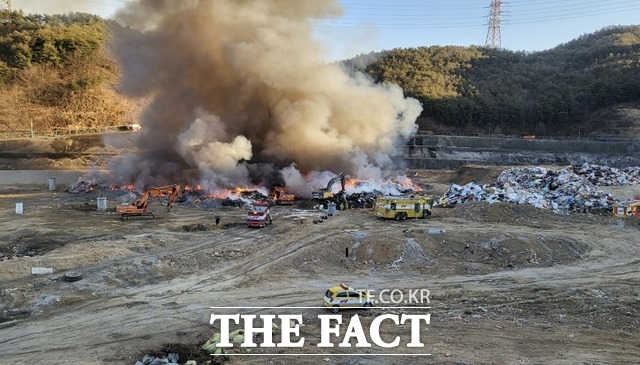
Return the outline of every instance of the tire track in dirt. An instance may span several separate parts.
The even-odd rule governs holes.
[[[51,363],[84,363],[97,359],[106,363],[106,354],[129,354],[173,340],[178,332],[209,335],[214,330],[207,324],[210,305],[231,305],[251,301],[260,305],[319,305],[325,282],[358,281],[378,287],[429,288],[434,293],[434,323],[429,329],[438,348],[433,359],[433,363],[508,363],[518,353],[523,363],[531,363],[526,358],[534,358],[536,363],[575,363],[602,362],[608,356],[612,362],[624,363],[638,354],[637,337],[600,328],[551,326],[541,322],[541,316],[525,313],[522,326],[507,315],[477,320],[465,315],[459,321],[448,314],[450,310],[464,311],[475,307],[465,299],[473,296],[490,311],[506,307],[539,307],[542,302],[565,299],[568,288],[582,290],[628,287],[638,280],[639,244],[632,240],[635,233],[628,230],[620,231],[617,238],[610,237],[610,232],[592,233],[568,227],[562,230],[490,225],[467,221],[461,229],[459,222],[442,220],[413,225],[386,224],[340,214],[324,223],[307,227],[305,231],[295,232],[297,226],[282,224],[283,234],[275,234],[274,229],[254,230],[231,229],[192,234],[147,230],[139,234],[164,234],[174,237],[185,237],[185,245],[174,244],[88,266],[92,273],[107,273],[114,263],[132,264],[140,260],[166,255],[172,257],[197,254],[230,246],[247,248],[247,255],[218,263],[211,268],[195,270],[187,276],[131,288],[116,288],[112,294],[73,306],[56,307],[42,315],[20,321],[4,330],[1,356],[10,361],[41,363],[45,357]],[[267,280],[283,261],[309,250],[315,250],[338,232],[347,232],[340,227],[384,234],[396,233],[407,227],[422,229],[431,228],[435,224],[446,229],[483,230],[488,233],[506,230],[529,235],[564,235],[588,242],[591,248],[600,252],[587,255],[586,259],[547,267],[532,267],[501,271],[478,275],[426,276],[401,270],[370,271],[360,270],[353,273],[320,273],[313,282],[295,288],[300,294],[292,304],[291,284],[301,281],[290,272],[288,279]],[[576,308],[575,316],[589,314],[589,308]],[[566,359],[559,358],[558,343],[565,347]],[[398,360],[398,364],[414,364],[412,358]],[[266,356],[256,363],[280,360]],[[597,353],[597,348],[604,348],[606,352]],[[366,363],[358,357],[355,362]]]

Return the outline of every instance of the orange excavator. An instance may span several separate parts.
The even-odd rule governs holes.
[[[132,217],[149,217],[154,218],[154,213],[149,210],[148,206],[149,202],[149,198],[156,197],[168,197],[167,207],[167,211],[170,211],[173,205],[180,193],[180,187],[179,183],[174,185],[169,185],[158,187],[153,187],[146,190],[140,198],[133,203],[128,205],[121,205],[117,206],[116,211],[121,214],[121,219],[126,220]]]
[[[276,186],[273,193],[272,198],[274,201],[276,205],[291,205],[293,204],[295,199],[295,195],[290,193],[287,193],[282,187],[278,186]]]

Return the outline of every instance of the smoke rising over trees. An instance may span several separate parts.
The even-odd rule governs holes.
[[[405,98],[401,89],[393,84],[375,84],[362,73],[351,77],[337,65],[323,62],[322,47],[312,37],[312,19],[340,15],[339,3],[333,0],[315,1],[280,0],[262,1],[195,0],[191,1],[139,1],[131,3],[117,14],[116,18],[122,24],[138,31],[118,38],[113,46],[123,73],[121,92],[136,97],[152,97],[141,118],[143,129],[139,143],[145,153],[134,156],[126,156],[113,167],[121,179],[147,179],[138,173],[145,170],[150,178],[175,174],[182,167],[197,168],[204,184],[211,187],[249,183],[256,179],[250,172],[264,170],[251,168],[247,164],[272,164],[277,168],[293,166],[303,174],[327,170],[349,172],[352,176],[381,175],[383,170],[396,168],[393,157],[399,155],[399,149],[416,130],[415,121],[423,108],[415,99]]]

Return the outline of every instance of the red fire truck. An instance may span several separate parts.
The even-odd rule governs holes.
[[[272,224],[272,220],[270,214],[270,205],[268,201],[260,200],[254,202],[251,209],[247,215],[247,227],[264,227],[268,224]]]

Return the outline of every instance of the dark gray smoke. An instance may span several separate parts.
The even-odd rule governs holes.
[[[274,167],[287,182],[287,186],[299,194],[308,195],[312,186],[322,186],[330,174],[322,171],[342,171],[360,179],[381,180],[382,172],[394,169],[393,157],[399,154],[398,148],[416,131],[415,120],[422,110],[417,100],[405,98],[401,89],[394,85],[375,85],[363,75],[349,76],[336,64],[324,62],[322,46],[312,37],[312,22],[317,19],[340,16],[341,9],[337,0],[302,1],[298,0],[138,0],[130,3],[116,15],[116,20],[135,30],[116,40],[115,51],[123,71],[121,90],[128,95],[152,100],[141,115],[142,131],[139,140],[140,154],[121,158],[111,168],[116,179],[134,182],[179,179],[181,169],[195,169],[200,182],[210,189],[248,185],[268,181],[273,169],[259,167],[263,164]]]

